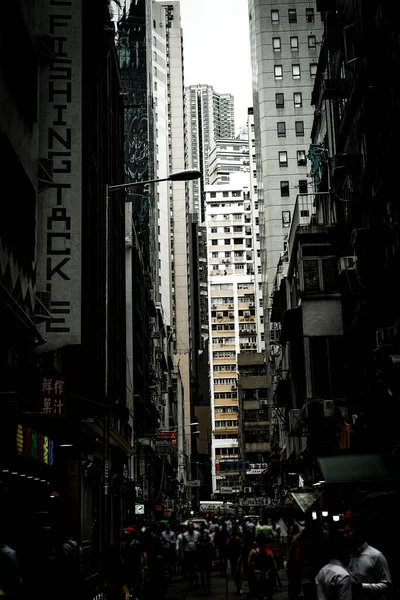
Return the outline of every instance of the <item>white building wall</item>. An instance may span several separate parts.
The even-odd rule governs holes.
[[[279,257],[283,249],[285,236],[288,230],[283,224],[283,213],[292,218],[296,197],[299,192],[299,181],[307,179],[309,186],[312,180],[307,177],[307,166],[299,166],[297,160],[297,151],[308,151],[313,119],[313,109],[311,105],[311,94],[315,78],[310,73],[310,64],[317,65],[322,29],[321,15],[317,13],[314,1],[292,0],[285,2],[274,0],[249,0],[250,30],[253,77],[253,89],[256,137],[260,152],[259,171],[259,189],[260,209],[265,226],[263,238],[263,243],[266,255],[266,274],[269,284],[273,282]],[[289,197],[281,196],[281,181],[289,181]],[[287,153],[288,161],[287,166],[279,166],[279,151]],[[277,122],[285,123],[286,135],[278,138],[277,129]],[[298,107],[294,105],[294,93],[302,93],[302,105]],[[276,104],[277,93],[284,94],[284,106],[280,109]],[[304,127],[304,135],[296,135],[295,122],[301,122]],[[296,10],[297,23],[289,23],[289,10]],[[314,21],[307,21],[306,9],[314,9]],[[300,78],[292,76],[294,65],[300,65]],[[277,79],[275,75],[275,67],[282,67],[282,79]],[[272,22],[272,11],[279,11],[279,22]],[[273,49],[273,38],[280,39],[280,49]],[[293,48],[291,38],[297,39],[297,49]],[[315,38],[316,43],[309,47]]]
[[[229,477],[221,481],[216,471],[215,452],[216,448],[238,448],[238,416],[234,409],[238,409],[237,388],[237,354],[242,351],[253,352],[262,350],[261,337],[258,332],[259,324],[259,311],[255,305],[257,282],[254,271],[254,244],[256,224],[252,206],[249,185],[249,173],[233,174],[229,184],[206,187],[206,211],[209,321],[210,325],[210,375],[212,434],[212,469],[213,491],[217,493],[219,485],[229,486]],[[222,422],[235,421],[235,426],[217,427],[216,421]],[[217,439],[215,435],[228,435],[227,439]],[[243,244],[234,244],[235,240],[244,239]],[[235,231],[235,227],[242,227],[242,232]],[[234,369],[224,370],[233,364]],[[228,409],[234,412],[221,412]]]
[[[168,56],[166,42],[166,27],[165,10],[161,4],[153,1],[152,6],[153,27],[152,36],[153,78],[153,104],[155,115],[155,151],[154,155],[155,167],[155,177],[160,178],[166,178],[169,174],[169,154],[168,137],[169,133],[168,114],[168,88],[167,65]],[[158,250],[157,264],[158,268],[156,285],[158,288],[166,325],[170,325],[172,321],[171,292],[172,286],[170,244],[171,231],[170,226],[170,204],[169,187],[167,182],[156,184],[157,218],[157,232]]]

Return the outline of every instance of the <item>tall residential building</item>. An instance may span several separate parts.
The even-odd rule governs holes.
[[[249,172],[250,168],[249,163],[249,158],[248,137],[247,132],[243,131],[235,139],[216,139],[208,155],[208,177],[210,186],[219,183],[225,184],[230,182],[230,173],[243,172]]]
[[[202,174],[200,181],[189,182],[189,202],[190,212],[198,214],[200,223],[204,221],[205,211],[203,197],[205,186],[209,184],[208,167],[208,154],[216,139],[232,139],[235,135],[234,112],[234,97],[230,94],[220,94],[214,91],[213,87],[208,85],[193,85],[186,88],[185,104],[188,141],[188,159],[191,166],[200,170]]]
[[[307,156],[313,119],[313,109],[311,105],[311,95],[316,73],[322,29],[321,17],[316,13],[314,1],[292,0],[284,4],[275,0],[249,0],[251,54],[253,74],[253,89],[258,191],[260,205],[261,235],[264,274],[263,279],[265,284],[273,282],[276,268],[290,225],[297,194],[308,192],[311,181],[307,174]]]
[[[255,268],[255,252],[258,229],[255,221],[257,210],[252,202],[248,174],[233,174],[230,184],[207,186],[205,195],[206,211],[209,309],[210,337],[210,364],[212,432],[211,447],[212,479],[214,493],[237,493],[240,485],[240,475],[233,472],[219,475],[217,469],[220,459],[239,457],[238,434],[237,356],[241,352],[259,352],[263,349],[264,343],[259,333],[260,325],[258,306],[262,300],[259,296]]]

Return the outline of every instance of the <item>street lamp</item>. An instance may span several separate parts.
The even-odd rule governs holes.
[[[105,324],[105,397],[108,398],[108,341],[109,319],[109,203],[110,193],[116,191],[126,189],[134,186],[159,183],[166,181],[189,181],[201,178],[201,172],[196,169],[187,169],[182,171],[171,173],[168,177],[143,181],[128,182],[114,185],[105,184],[105,221],[106,238],[105,249],[106,253],[105,270],[105,309],[106,313]],[[109,489],[110,485],[109,474],[109,433],[110,429],[109,418],[109,412],[106,411],[103,418],[103,521],[103,540],[104,544],[103,551],[109,547],[110,542],[109,519],[108,521],[109,507]]]

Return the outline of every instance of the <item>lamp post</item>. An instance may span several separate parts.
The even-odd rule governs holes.
[[[105,249],[106,253],[105,272],[105,361],[105,397],[108,398],[108,344],[109,318],[109,263],[110,259],[109,246],[109,205],[110,193],[117,191],[123,190],[140,185],[153,184],[168,181],[189,181],[201,178],[201,171],[194,169],[187,169],[171,174],[165,178],[142,181],[129,182],[120,184],[105,184],[105,220],[106,238]],[[109,410],[105,412],[103,419],[103,513],[102,526],[103,532],[102,539],[103,543],[102,548],[103,552],[109,548],[110,544],[109,512],[110,506],[109,498],[110,494],[109,459],[109,435],[110,431]]]

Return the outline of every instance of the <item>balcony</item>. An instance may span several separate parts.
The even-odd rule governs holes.
[[[303,233],[316,233],[325,231],[337,224],[337,214],[336,205],[334,200],[329,192],[321,192],[313,194],[301,194],[297,195],[293,216],[288,239],[288,253],[289,261],[295,246],[295,242],[296,234],[300,231]]]

